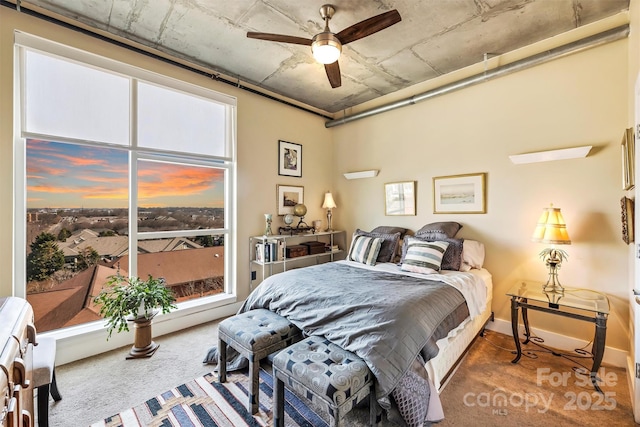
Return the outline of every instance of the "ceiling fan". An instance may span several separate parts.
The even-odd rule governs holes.
[[[257,39],[311,46],[313,56],[316,60],[324,65],[326,73],[332,88],[341,87],[341,77],[338,59],[341,53],[342,46],[380,31],[401,21],[400,14],[395,9],[372,17],[355,24],[337,33],[333,33],[329,28],[329,21],[333,16],[336,10],[335,6],[330,4],[321,5],[319,12],[325,23],[324,31],[315,35],[312,39],[293,36],[256,32],[248,32],[246,37]]]

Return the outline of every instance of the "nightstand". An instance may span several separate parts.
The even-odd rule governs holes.
[[[545,292],[543,288],[544,284],[539,282],[522,281],[508,291],[507,295],[511,297],[511,315],[512,329],[517,355],[511,362],[516,364],[522,356],[522,347],[519,339],[518,324],[518,310],[522,310],[522,318],[525,330],[525,338],[522,344],[526,344],[530,342],[555,355],[564,357],[576,362],[572,359],[589,358],[593,360],[590,372],[591,381],[595,389],[599,392],[597,373],[601,363],[605,349],[606,327],[609,310],[609,301],[605,295],[591,290],[566,287],[561,292]],[[528,309],[595,323],[595,333],[591,353],[581,348],[570,353],[550,349],[542,345],[543,339],[531,336],[528,318]]]

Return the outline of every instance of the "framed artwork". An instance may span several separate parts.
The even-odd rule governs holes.
[[[467,213],[486,213],[486,173],[474,173],[461,175],[434,177],[433,182],[434,214]]]
[[[278,215],[293,214],[293,207],[297,204],[304,203],[304,187],[298,186],[277,185],[277,197]]]
[[[635,184],[635,173],[634,169],[635,153],[635,148],[634,137],[632,128],[627,128],[624,133],[621,145],[622,163],[622,182],[623,190],[629,190],[633,188]]]
[[[397,182],[385,184],[385,215],[416,215],[416,202],[415,181],[408,181],[406,182]]]
[[[627,244],[634,243],[634,200],[626,197],[621,198],[621,209],[622,231],[622,240]]]
[[[278,156],[279,162],[279,175],[284,176],[302,177],[302,145],[281,140],[279,140]]]

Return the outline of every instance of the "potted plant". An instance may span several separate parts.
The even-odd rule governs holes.
[[[154,316],[160,312],[164,314],[175,308],[175,298],[171,289],[167,287],[164,278],[155,279],[150,274],[147,280],[142,280],[137,277],[128,278],[119,274],[109,277],[106,285],[94,299],[94,303],[101,306],[99,314],[107,320],[108,340],[114,331],[120,332],[129,330],[129,321],[134,324],[134,344],[127,358],[151,357],[159,346],[152,340],[151,329],[151,322]]]

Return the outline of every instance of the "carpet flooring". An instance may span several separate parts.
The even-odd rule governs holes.
[[[441,398],[446,419],[437,426],[603,426],[634,426],[625,369],[604,366],[601,370],[603,396],[597,394],[583,376],[573,370],[574,364],[565,359],[546,354],[538,354],[537,358],[523,357],[518,364],[511,364],[513,344],[512,337],[489,331],[483,337],[478,338],[456,372],[441,392]],[[151,359],[124,360],[129,348],[118,349],[98,356],[56,367],[58,385],[63,398],[60,402],[50,402],[50,426],[65,427],[87,426],[130,408],[138,406],[155,396],[210,373],[212,367],[200,363],[209,347],[217,342],[217,321],[172,334],[156,338],[161,347]],[[349,427],[365,426],[368,412],[366,406],[352,411],[345,425]],[[379,427],[391,427],[391,423],[383,417]]]
[[[523,356],[517,364],[510,363],[515,355],[512,351],[515,347],[512,337],[487,330],[484,337],[479,337],[455,374],[441,393],[443,408],[446,417],[440,426],[467,426],[482,427],[505,426],[635,426],[625,369],[606,366],[600,368],[599,375],[602,380],[600,384],[603,394],[595,392],[588,376],[574,370],[578,365],[567,359],[536,351],[528,357]],[[530,344],[523,346],[523,350],[537,350],[536,346]]]

